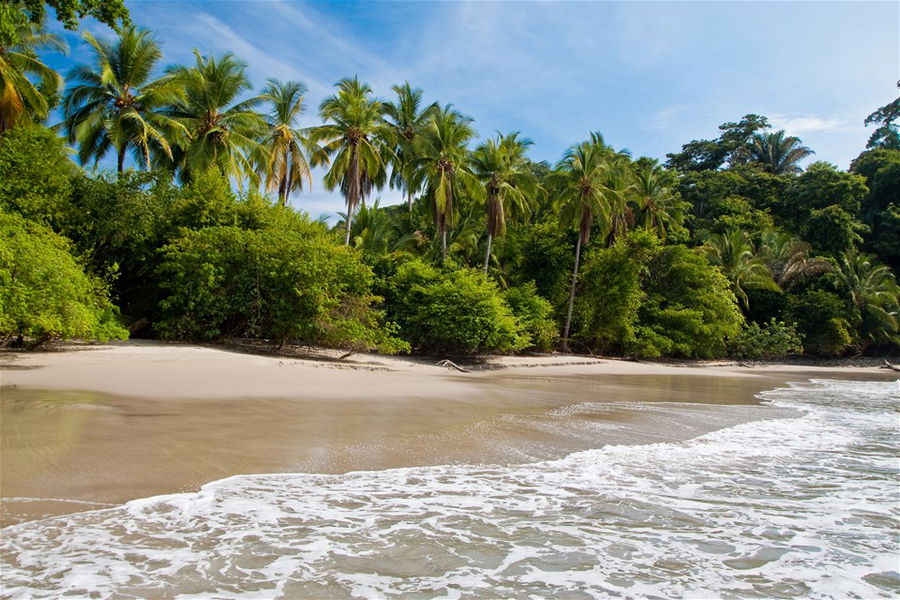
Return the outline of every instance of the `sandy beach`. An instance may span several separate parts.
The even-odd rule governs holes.
[[[215,348],[134,341],[115,345],[73,347],[68,351],[0,354],[0,377],[2,445],[0,485],[3,524],[102,507],[157,494],[195,490],[207,482],[237,474],[289,472],[330,473],[442,464],[511,464],[563,457],[572,452],[614,444],[634,444],[685,439],[750,420],[793,416],[792,412],[759,405],[753,394],[785,383],[814,377],[891,379],[891,375],[876,369],[773,366],[754,368],[716,364],[688,366],[565,356],[495,357],[471,373],[454,372],[424,360],[356,354],[341,362],[248,354]]]

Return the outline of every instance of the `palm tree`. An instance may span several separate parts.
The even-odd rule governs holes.
[[[332,190],[340,187],[346,201],[345,242],[349,246],[353,216],[362,198],[373,188],[382,185],[387,172],[386,166],[392,155],[392,131],[382,118],[382,103],[373,97],[371,88],[354,77],[337,82],[338,93],[323,100],[320,106],[320,115],[327,123],[310,130],[310,140],[322,144],[324,156],[332,157],[331,167],[324,177],[325,188]],[[315,159],[313,164],[319,164],[321,159]]]
[[[665,240],[670,229],[681,228],[685,218],[683,207],[684,203],[672,186],[673,182],[667,176],[667,172],[659,166],[655,160],[641,159],[635,162],[633,172],[634,181],[633,192],[636,198],[639,210],[637,220],[643,227],[656,233],[661,240]]]
[[[776,283],[783,289],[789,289],[818,275],[832,271],[831,263],[826,260],[810,257],[811,246],[799,238],[784,232],[770,230],[763,232],[760,244],[761,253]]]
[[[0,31],[0,134],[23,122],[42,121],[47,118],[63,86],[63,79],[58,73],[42,62],[37,51],[46,50],[66,53],[68,48],[64,41],[56,35],[44,32],[43,24],[30,23],[19,8],[14,6],[7,9],[13,21]]]
[[[123,173],[126,153],[130,148],[138,161],[151,166],[151,151],[159,151],[171,161],[172,153],[170,141],[186,134],[184,126],[166,114],[167,107],[180,101],[184,92],[179,82],[171,74],[151,81],[151,73],[162,56],[159,45],[147,30],[130,27],[123,30],[114,43],[98,39],[87,32],[83,37],[94,53],[94,66],[78,65],[71,70],[66,79],[74,84],[66,93],[63,104],[65,113],[64,126],[70,142],[78,143],[78,159],[83,165],[93,159],[95,165],[111,148],[117,154],[117,173]]]
[[[621,202],[623,197],[620,191],[607,186],[609,171],[615,167],[614,151],[606,145],[601,135],[595,131],[589,140],[571,147],[548,178],[548,186],[555,191],[562,223],[568,227],[573,226],[578,233],[575,254],[575,260],[570,290],[567,314],[562,343],[563,349],[567,351],[579,267],[581,250],[589,241],[594,219],[601,218],[609,225],[612,214],[613,206]]]
[[[307,158],[307,152],[315,157],[318,162],[327,162],[327,158],[319,147],[309,139],[309,130],[297,128],[297,118],[303,113],[306,88],[302,83],[294,81],[282,82],[276,79],[268,79],[266,87],[260,97],[262,101],[270,103],[272,108],[265,117],[268,132],[260,147],[262,160],[260,165],[265,176],[265,184],[268,191],[277,190],[280,205],[284,206],[290,193],[295,190],[302,191],[304,179],[308,186],[312,185],[310,162]]]
[[[435,102],[422,108],[423,91],[418,88],[413,89],[407,81],[403,85],[391,87],[398,97],[395,103],[387,102],[383,104],[383,110],[387,122],[395,131],[396,146],[394,150],[395,158],[392,167],[390,186],[405,190],[407,198],[408,210],[412,213],[412,201],[415,190],[409,183],[413,178],[412,171],[415,159],[415,148],[417,140],[423,130],[440,106]]]
[[[745,308],[749,309],[749,299],[746,289],[765,289],[773,291],[781,291],[766,263],[765,256],[757,253],[748,234],[741,229],[732,229],[720,234],[710,235],[703,247],[711,264],[719,267],[730,282],[735,296],[741,300]]]
[[[492,238],[502,236],[505,232],[508,213],[530,213],[529,196],[533,194],[537,186],[537,182],[525,153],[531,144],[531,140],[519,138],[519,131],[505,136],[498,133],[497,138],[488,140],[479,146],[473,154],[472,165],[474,173],[478,176],[485,188],[487,204],[487,241],[483,269],[487,274],[491,253]]]
[[[900,344],[900,288],[890,268],[877,262],[870,256],[852,250],[841,254],[837,262],[837,267],[830,276],[833,283],[850,297],[853,316],[863,338],[864,346],[871,343]]]
[[[464,192],[479,198],[482,192],[477,176],[473,173],[467,143],[476,135],[470,125],[471,119],[464,117],[447,105],[435,113],[427,127],[422,132],[410,184],[416,189],[425,183],[427,196],[431,199],[433,216],[441,241],[441,260],[447,260],[447,227],[453,220],[456,202]]]
[[[252,158],[258,151],[258,140],[266,129],[266,121],[254,109],[263,99],[258,96],[237,102],[240,95],[251,88],[245,73],[246,65],[229,53],[218,57],[204,57],[196,50],[194,67],[172,66],[167,72],[184,85],[185,99],[175,104],[169,114],[187,129],[187,138],[177,149],[173,149],[174,166],[179,170],[181,181],[190,181],[194,174],[213,168],[240,183],[247,177],[254,183],[258,179],[253,166]]]
[[[778,175],[797,173],[801,171],[798,162],[813,154],[812,150],[804,146],[799,138],[794,136],[786,136],[784,129],[774,132],[755,133],[750,140],[749,147],[750,161],[761,164],[765,171]]]

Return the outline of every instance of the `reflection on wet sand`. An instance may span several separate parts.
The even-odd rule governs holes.
[[[151,495],[194,490],[206,482],[241,473],[300,472],[334,473],[423,465],[480,463],[521,463],[561,457],[576,451],[612,444],[647,443],[685,439],[752,419],[789,416],[791,412],[758,405],[752,394],[776,385],[775,379],[661,375],[512,376],[500,374],[480,380],[478,394],[425,398],[405,396],[400,389],[393,400],[242,399],[162,400],[116,396],[97,393],[3,389],[0,403],[2,524],[101,507]]]

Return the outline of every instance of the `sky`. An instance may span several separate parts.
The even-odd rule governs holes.
[[[691,139],[716,138],[719,124],[753,113],[767,116],[774,126],[798,137],[817,153],[810,160],[826,160],[845,170],[864,147],[871,131],[862,124],[867,115],[897,97],[900,74],[900,2],[759,2],[403,1],[167,0],[125,0],[135,24],[153,30],[163,47],[164,65],[192,62],[195,47],[204,55],[231,52],[249,64],[247,72],[257,93],[270,77],[300,80],[309,88],[302,126],[318,125],[317,108],[340,78],[356,75],[371,85],[379,98],[393,99],[392,85],[407,81],[425,91],[426,100],[450,104],[473,119],[481,140],[500,132],[519,131],[534,142],[530,158],[556,163],[568,147],[599,131],[612,146],[662,160]],[[293,194],[291,204],[316,216],[343,210],[340,194],[325,190],[316,172],[311,190]],[[48,62],[65,72],[74,64],[90,62],[90,54],[77,34],[65,33],[72,48],[68,58],[48,57]],[[399,190],[381,190],[382,205],[401,201]],[[86,21],[84,27],[99,36],[113,36],[107,27]]]

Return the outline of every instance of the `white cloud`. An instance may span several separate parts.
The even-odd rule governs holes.
[[[854,123],[851,119],[844,117],[827,117],[812,115],[804,115],[790,116],[778,114],[774,114],[769,118],[775,129],[784,129],[788,134],[800,136],[802,134],[812,132],[821,132],[852,129],[856,129],[858,124]]]

